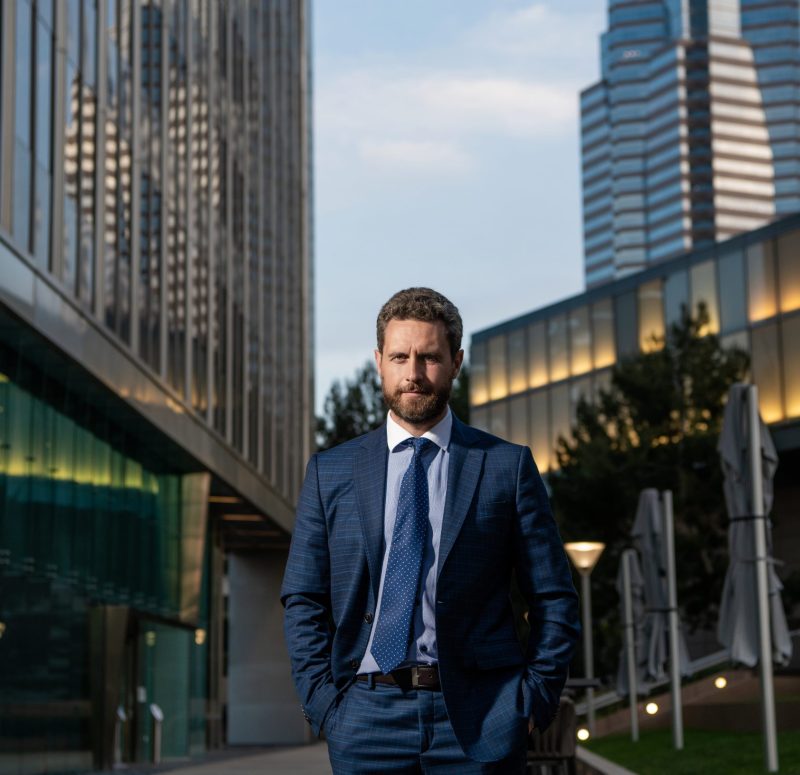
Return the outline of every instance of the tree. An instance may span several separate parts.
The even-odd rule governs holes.
[[[352,380],[336,381],[332,384],[324,403],[324,415],[317,418],[316,432],[318,450],[325,450],[381,426],[385,418],[386,408],[383,398],[379,375],[373,361],[368,361],[356,371]],[[469,422],[469,368],[464,364],[453,386],[450,403],[455,414],[465,422]]]
[[[557,449],[558,469],[550,477],[554,509],[565,540],[603,540],[608,547],[592,577],[594,606],[598,623],[596,635],[599,668],[609,674],[615,670],[620,638],[616,577],[621,551],[630,544],[630,534],[640,491],[647,487],[673,491],[675,519],[678,592],[684,622],[692,629],[714,625],[728,558],[726,545],[727,523],[717,445],[727,394],[731,384],[744,378],[750,362],[745,351],[722,348],[718,336],[706,334],[709,317],[703,304],[694,318],[684,309],[681,321],[669,327],[665,337],[652,339],[652,351],[621,359],[613,369],[610,389],[600,392],[596,403],[580,402],[570,438],[560,438]]]

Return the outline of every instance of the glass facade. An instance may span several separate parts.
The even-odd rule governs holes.
[[[669,2],[608,0],[608,30],[602,35],[601,80],[581,93],[581,110],[585,277],[589,287],[618,278],[656,261],[760,227],[774,218],[800,210],[800,125],[795,108],[798,98],[800,0],[776,4],[758,0]]]
[[[82,772],[153,759],[152,702],[165,713],[161,753],[164,759],[186,757],[223,743],[225,733],[225,552],[265,550],[265,562],[278,563],[286,550],[304,467],[313,442],[311,308],[309,59],[306,3],[277,0],[13,0],[0,3],[0,663],[0,773]],[[503,408],[498,427],[505,435],[510,423],[527,437],[526,417]],[[506,378],[506,389],[528,386],[524,367]],[[125,717],[114,731],[118,707]]]
[[[496,434],[511,421],[506,438],[530,445],[541,471],[556,467],[555,449],[559,435],[568,436],[580,398],[593,399],[601,388],[608,388],[612,365],[627,354],[651,350],[687,307],[695,314],[701,302],[709,312],[708,333],[720,333],[723,345],[738,346],[752,353],[752,378],[759,387],[762,416],[771,423],[800,420],[800,351],[800,293],[794,293],[800,273],[800,217],[789,217],[706,250],[697,250],[512,321],[473,335],[471,346],[472,374],[479,373],[480,384],[472,389],[471,402],[474,424]],[[515,342],[501,358],[485,357],[492,343]],[[526,373],[530,374],[527,385],[518,377],[509,381],[508,376]],[[488,383],[501,386],[491,395],[483,386]],[[520,399],[528,397],[527,412]],[[502,372],[498,379],[493,371],[496,367]],[[527,349],[521,345],[527,335]]]

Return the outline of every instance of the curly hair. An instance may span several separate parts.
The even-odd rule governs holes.
[[[446,330],[446,334],[452,358],[460,351],[463,332],[463,323],[457,307],[443,295],[429,288],[415,287],[397,292],[382,306],[377,318],[377,344],[379,352],[383,351],[386,325],[392,320],[415,320],[425,322],[442,321]]]

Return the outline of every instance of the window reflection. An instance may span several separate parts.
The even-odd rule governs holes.
[[[586,306],[573,310],[569,314],[570,351],[570,371],[573,376],[585,373],[591,370],[592,366],[591,341],[591,333],[589,323],[589,312]]]
[[[782,356],[784,375],[784,381],[785,413],[787,418],[795,418],[800,417],[800,316],[795,316],[782,320]]]
[[[594,368],[599,369],[613,364],[616,359],[614,336],[613,306],[610,298],[604,298],[592,304],[593,360]]]
[[[571,423],[570,420],[570,406],[569,385],[565,383],[550,389],[551,407],[551,430],[552,434],[550,446],[552,466],[550,467],[555,467],[556,462],[555,451],[557,447],[559,437],[563,437],[569,440]]]
[[[531,430],[531,448],[538,467],[542,471],[550,470],[552,457],[551,450],[551,438],[549,430],[550,416],[548,402],[548,389],[532,392],[529,397],[529,403],[530,415],[529,419]]]
[[[775,281],[775,267],[772,247],[772,243],[767,242],[749,246],[747,252],[748,296],[748,314],[751,322],[757,322],[774,316],[777,312]]]
[[[528,397],[523,395],[515,397],[509,402],[510,412],[510,430],[508,438],[514,443],[522,445],[530,445],[529,431],[528,426]]]
[[[763,420],[768,423],[779,421],[784,418],[781,391],[781,366],[778,348],[778,337],[777,324],[771,323],[755,327],[751,333],[752,341],[751,363],[754,381],[758,387],[760,409]]]
[[[725,332],[744,327],[747,321],[743,256],[739,250],[721,257],[718,262],[720,291],[720,306],[721,330]]]
[[[644,352],[650,352],[663,346],[664,328],[664,322],[662,288],[661,282],[657,280],[640,285],[638,292],[639,347]]]
[[[548,322],[547,337],[549,349],[549,373],[551,381],[557,381],[566,378],[569,372],[568,365],[567,320],[566,315],[562,314],[553,316]]]
[[[545,322],[532,323],[528,328],[528,386],[533,388],[548,384],[548,363],[547,344]]]
[[[526,333],[524,328],[520,328],[510,332],[508,336],[508,350],[510,378],[510,391],[512,394],[524,391],[527,387],[528,382],[527,351]]]
[[[487,380],[487,347],[485,342],[472,343],[471,351],[470,374],[470,400],[472,405],[480,405],[485,403],[489,400]]]
[[[719,333],[719,322],[718,301],[716,287],[715,264],[710,260],[693,266],[690,271],[691,299],[692,314],[696,316],[698,307],[701,302],[705,304],[708,314],[708,323],[700,331],[701,335]]]
[[[488,371],[490,383],[489,387],[490,399],[495,400],[503,398],[508,395],[508,372],[506,344],[506,335],[498,335],[488,340],[488,348],[489,367]]]
[[[780,307],[782,312],[789,312],[800,308],[800,230],[779,237],[777,243],[780,285]]]
[[[490,433],[504,439],[509,439],[508,418],[508,401],[499,401],[490,405],[489,409]]]

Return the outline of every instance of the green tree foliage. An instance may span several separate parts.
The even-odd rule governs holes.
[[[615,672],[620,638],[616,577],[622,550],[631,544],[630,535],[640,491],[648,487],[673,491],[676,534],[678,594],[684,622],[692,629],[714,626],[727,564],[727,522],[717,446],[728,388],[744,378],[750,362],[746,353],[737,349],[723,349],[716,335],[707,335],[708,313],[702,304],[693,318],[685,310],[681,321],[669,327],[665,337],[652,340],[652,351],[621,359],[613,369],[610,389],[601,392],[595,403],[580,402],[570,439],[560,438],[557,451],[559,469],[550,476],[554,508],[565,540],[601,540],[608,546],[592,576],[593,605],[596,622],[595,639],[600,670],[608,674]]]
[[[373,361],[368,361],[356,371],[353,379],[342,381],[338,380],[333,383],[325,399],[323,416],[317,418],[316,434],[318,450],[325,450],[379,427],[384,421],[386,413],[379,376]],[[464,422],[469,422],[469,370],[464,364],[454,384],[450,402],[453,412]]]

